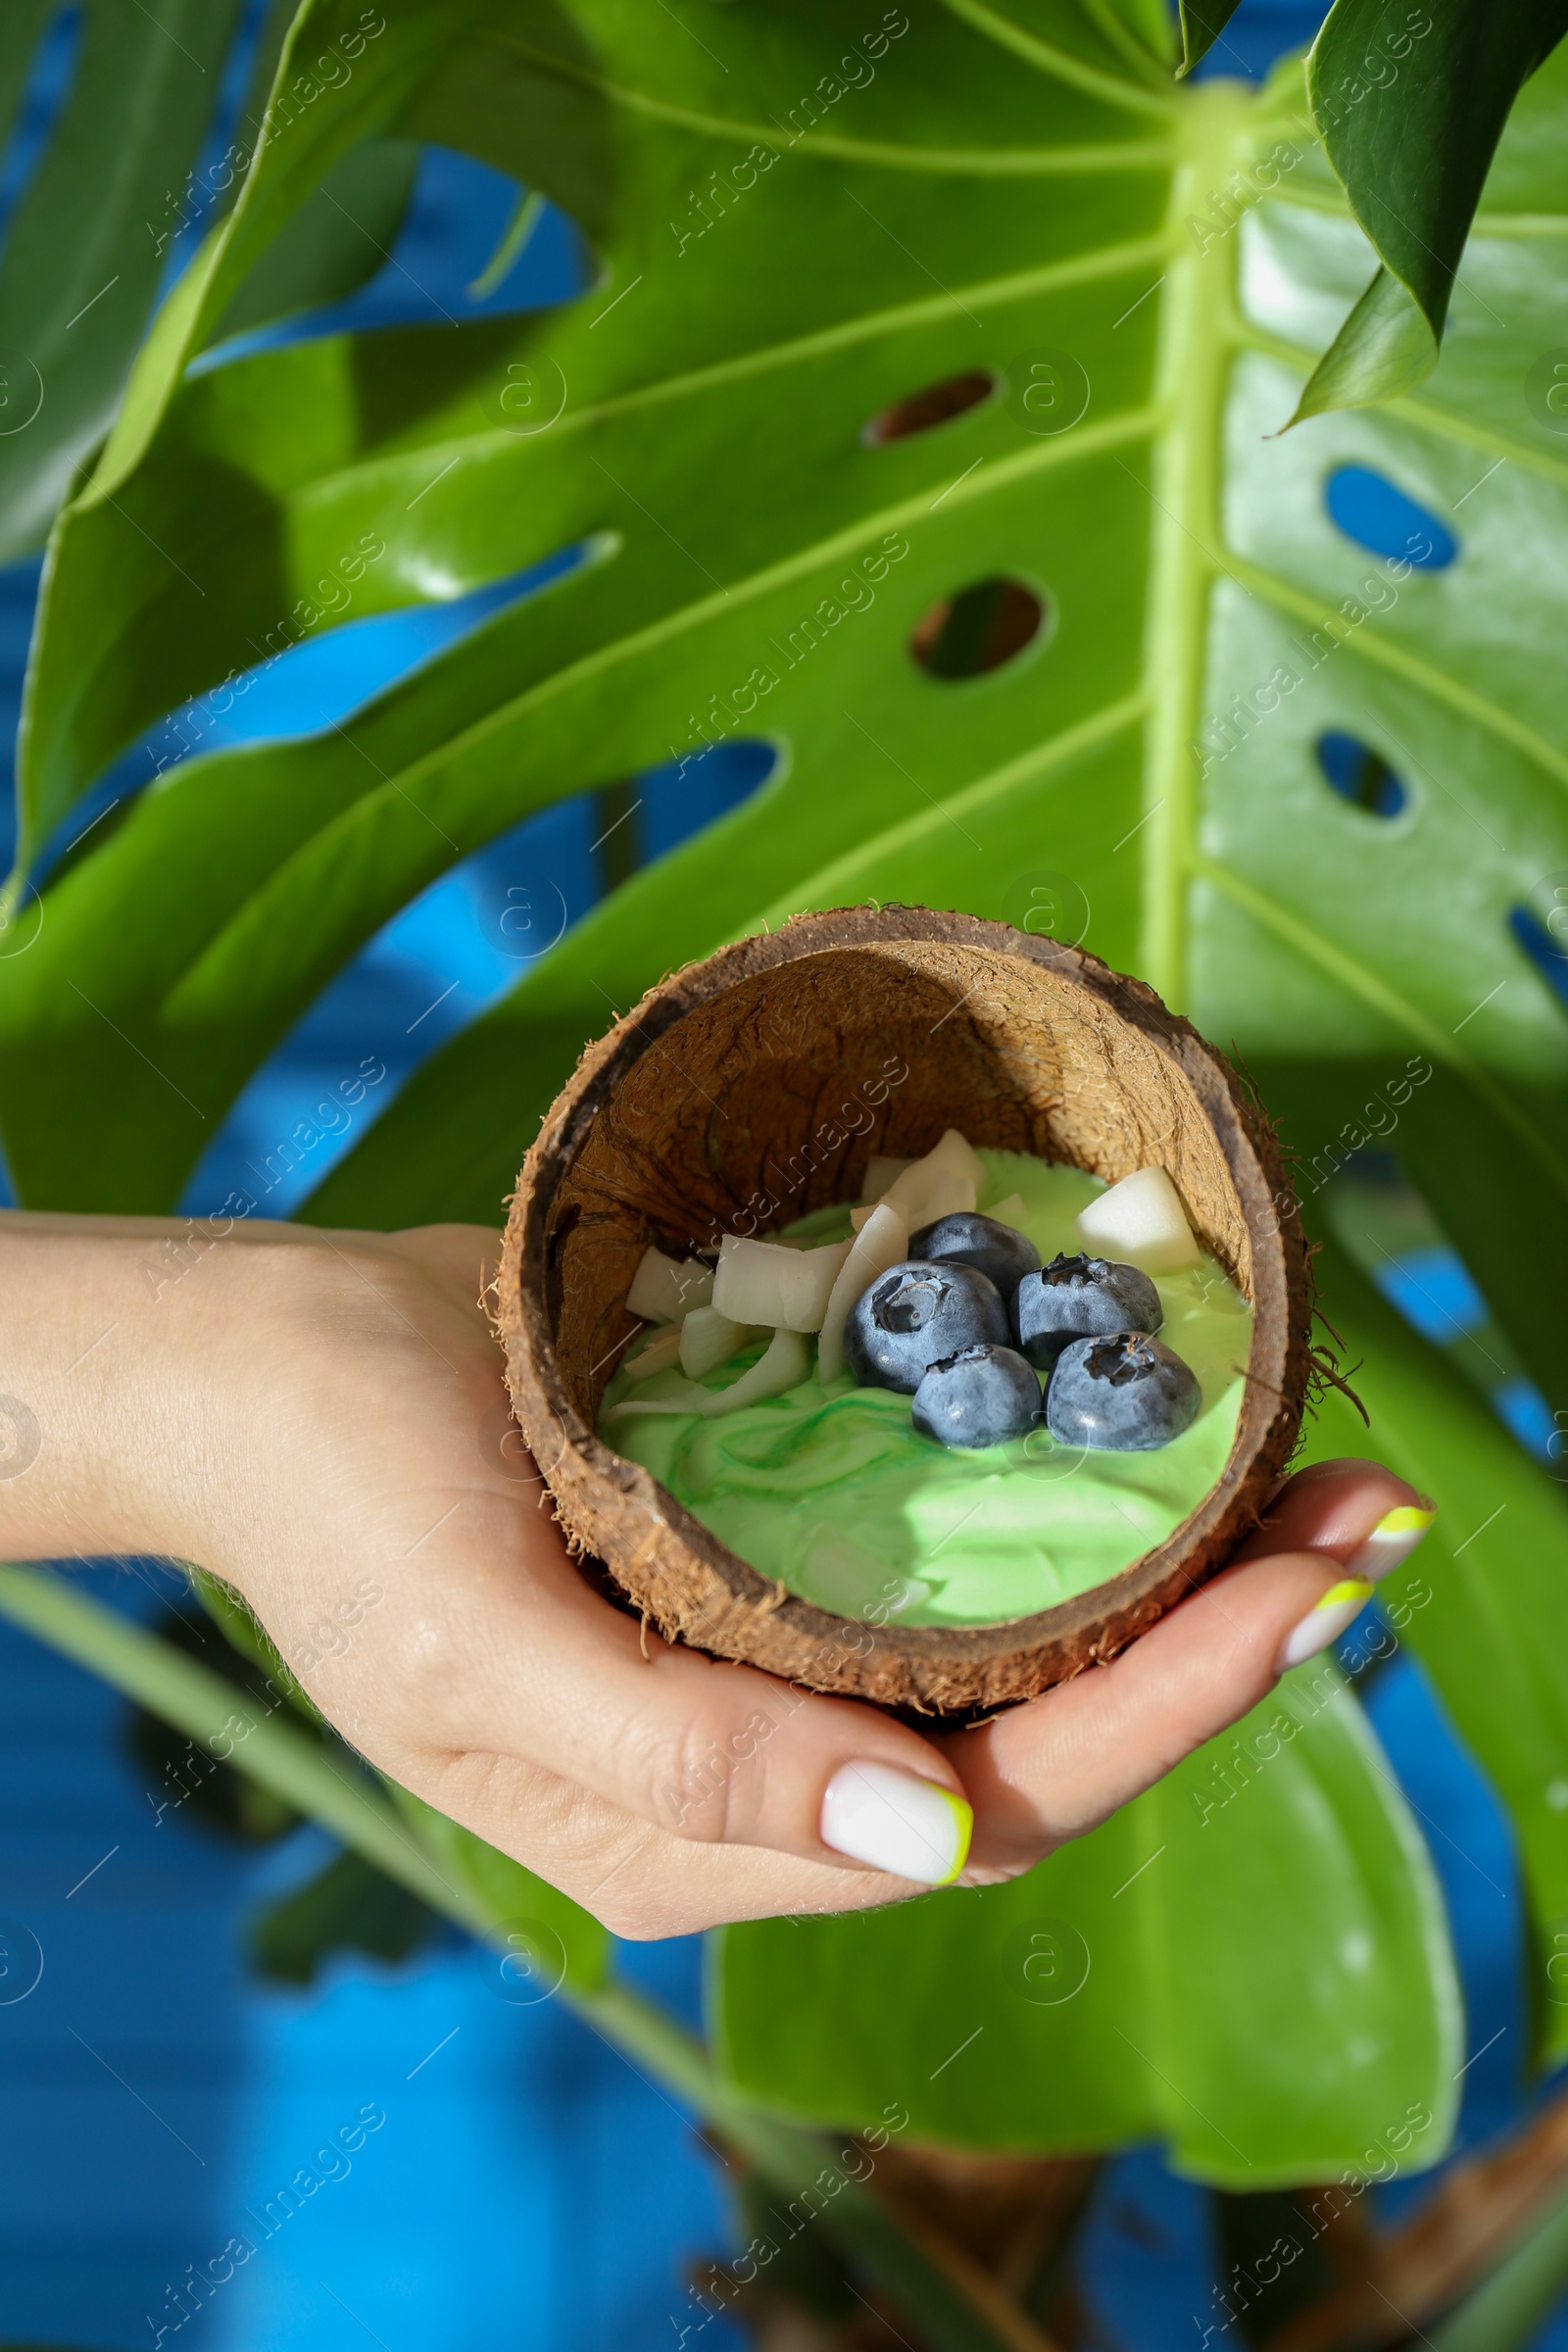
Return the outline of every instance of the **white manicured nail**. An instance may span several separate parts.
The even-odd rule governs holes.
[[[967,1857],[973,1822],[971,1806],[943,1786],[880,1762],[864,1761],[840,1766],[824,1791],[818,1828],[822,1841],[834,1851],[894,1876],[937,1887],[956,1880]]]
[[[1435,1522],[1436,1510],[1425,1506],[1398,1506],[1386,1514],[1347,1564],[1348,1573],[1378,1583],[1409,1557]]]
[[[1354,1577],[1335,1584],[1289,1635],[1276,1660],[1275,1673],[1282,1673],[1311,1657],[1340,1637],[1359,1615],[1373,1590],[1371,1582]]]

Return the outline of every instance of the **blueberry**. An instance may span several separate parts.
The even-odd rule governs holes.
[[[1027,1275],[1019,1284],[1012,1305],[1013,1336],[1020,1350],[1036,1368],[1048,1371],[1070,1341],[1132,1331],[1148,1334],[1158,1330],[1164,1317],[1158,1295],[1149,1276],[1135,1266],[1080,1255],[1058,1255],[1040,1272]]]
[[[1019,1353],[1005,1346],[976,1345],[935,1363],[926,1371],[915,1392],[911,1410],[915,1429],[949,1447],[983,1448],[1024,1436],[1036,1426],[1042,1400],[1037,1374]]]
[[[1038,1271],[1042,1263],[1038,1250],[1023,1233],[976,1212],[956,1212],[941,1217],[909,1237],[909,1257],[932,1262],[966,1264],[990,1279],[1004,1298],[1010,1298],[1022,1277]]]
[[[1000,1293],[989,1279],[966,1265],[906,1260],[893,1267],[865,1291],[851,1309],[844,1332],[845,1356],[856,1382],[912,1395],[931,1364],[980,1344],[1008,1345],[1007,1313]]]
[[[1202,1401],[1199,1383],[1190,1366],[1163,1343],[1138,1332],[1124,1332],[1108,1338],[1091,1337],[1072,1342],[1057,1357],[1046,1395],[1045,1418],[1051,1434],[1063,1443],[1114,1450],[1145,1450],[1162,1446],[1181,1434],[1197,1419]]]

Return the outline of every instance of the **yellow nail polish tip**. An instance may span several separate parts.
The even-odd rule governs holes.
[[[1359,1579],[1349,1579],[1336,1583],[1322,1597],[1315,1607],[1320,1611],[1339,1606],[1351,1600],[1363,1601],[1370,1596],[1374,1589],[1371,1582]]]
[[[967,1861],[973,1833],[973,1811],[967,1801],[937,1784],[931,1784],[952,1810],[957,1838],[956,1857],[947,1875],[935,1884],[939,1886],[951,1886],[961,1873]]]
[[[1377,1524],[1372,1532],[1374,1537],[1412,1534],[1424,1534],[1435,1522],[1437,1513],[1434,1509],[1415,1506],[1398,1506],[1387,1513]]]

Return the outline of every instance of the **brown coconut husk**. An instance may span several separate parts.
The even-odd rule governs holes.
[[[960,913],[874,906],[802,916],[669,976],[586,1052],[526,1157],[512,1207],[497,1294],[514,1408],[573,1548],[668,1640],[897,1709],[962,1719],[1027,1698],[1116,1652],[1226,1561],[1280,1479],[1297,1439],[1311,1367],[1311,1296],[1305,1247],[1273,1131],[1228,1063],[1150,989],[1084,953]],[[1150,1163],[1170,1173],[1196,1232],[1253,1304],[1253,1326],[1238,1433],[1222,1477],[1172,1536],[1105,1584],[1025,1619],[981,1630],[861,1625],[791,1596],[730,1550],[649,1475],[595,1435],[603,1392],[638,1327],[623,1303],[644,1248],[713,1250],[725,1233],[768,1235],[824,1204],[856,1201],[871,1154],[920,1155],[952,1125],[975,1143],[1072,1162],[1111,1182]]]

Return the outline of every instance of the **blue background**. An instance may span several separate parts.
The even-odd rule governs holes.
[[[401,1968],[343,1958],[306,1992],[262,1984],[243,1963],[243,1924],[259,1904],[315,1875],[332,1847],[310,1828],[256,1856],[206,1834],[128,1755],[122,1700],[21,1634],[0,1626],[0,1933],[44,1957],[36,1989],[0,2007],[0,2141],[10,2157],[0,2224],[0,2335],[109,2349],[186,2339],[221,2352],[381,2344],[386,2352],[443,2352],[483,2342],[547,2342],[567,2352],[654,2352],[673,2345],[691,2265],[731,2242],[717,2175],[684,2115],[556,2001],[519,2009],[496,1997],[456,1934]],[[202,1211],[256,1179],[320,1091],[371,1054],[390,1073],[377,1102],[515,978],[626,866],[658,856],[759,785],[771,755],[742,743],[696,764],[563,803],[453,870],[400,914],[334,982],[244,1094],[192,1179],[183,1205]],[[1471,2041],[1459,2148],[1474,2148],[1517,2114],[1523,2047],[1520,1878],[1504,1819],[1402,1655],[1367,1690],[1370,1715],[1432,1837],[1464,1976]],[[302,331],[518,309],[564,297],[581,281],[571,225],[547,210],[515,267],[482,303],[466,295],[506,228],[517,191],[499,175],[446,151],[427,150],[394,260],[366,289]],[[1207,2199],[1139,2151],[1105,2168],[1084,2243],[1082,2286],[1105,2345],[1186,2352],[1215,2311]],[[312,731],[346,712],[574,557],[458,602],[342,627],[278,661],[200,745]],[[168,2290],[220,2250],[340,2127],[370,2106],[386,2121],[177,2335]],[[1437,1248],[1402,1258],[1385,1280],[1391,1298],[1445,1345],[1485,1315],[1459,1260]],[[78,12],[63,8],[45,35],[22,125],[0,167],[0,233],[71,73]],[[1248,0],[1211,66],[1254,74],[1315,28],[1317,9]],[[0,741],[13,737],[37,565],[0,571]],[[621,1950],[623,1968],[696,2022],[700,1948],[692,1939]],[[87,1572],[105,1598],[141,1618],[194,1605],[175,1578],[135,1562]],[[74,811],[54,855],[113,800],[143,785],[172,738],[160,726]],[[264,1195],[265,1213],[292,1214],[327,1170],[327,1142]],[[1533,1394],[1518,1382],[1498,1406],[1529,1439]],[[1538,2341],[1568,2352],[1568,2320],[1558,2318]],[[1377,2192],[1387,2214],[1420,2190]],[[720,2322],[706,2333],[716,2352],[735,2339]]]

